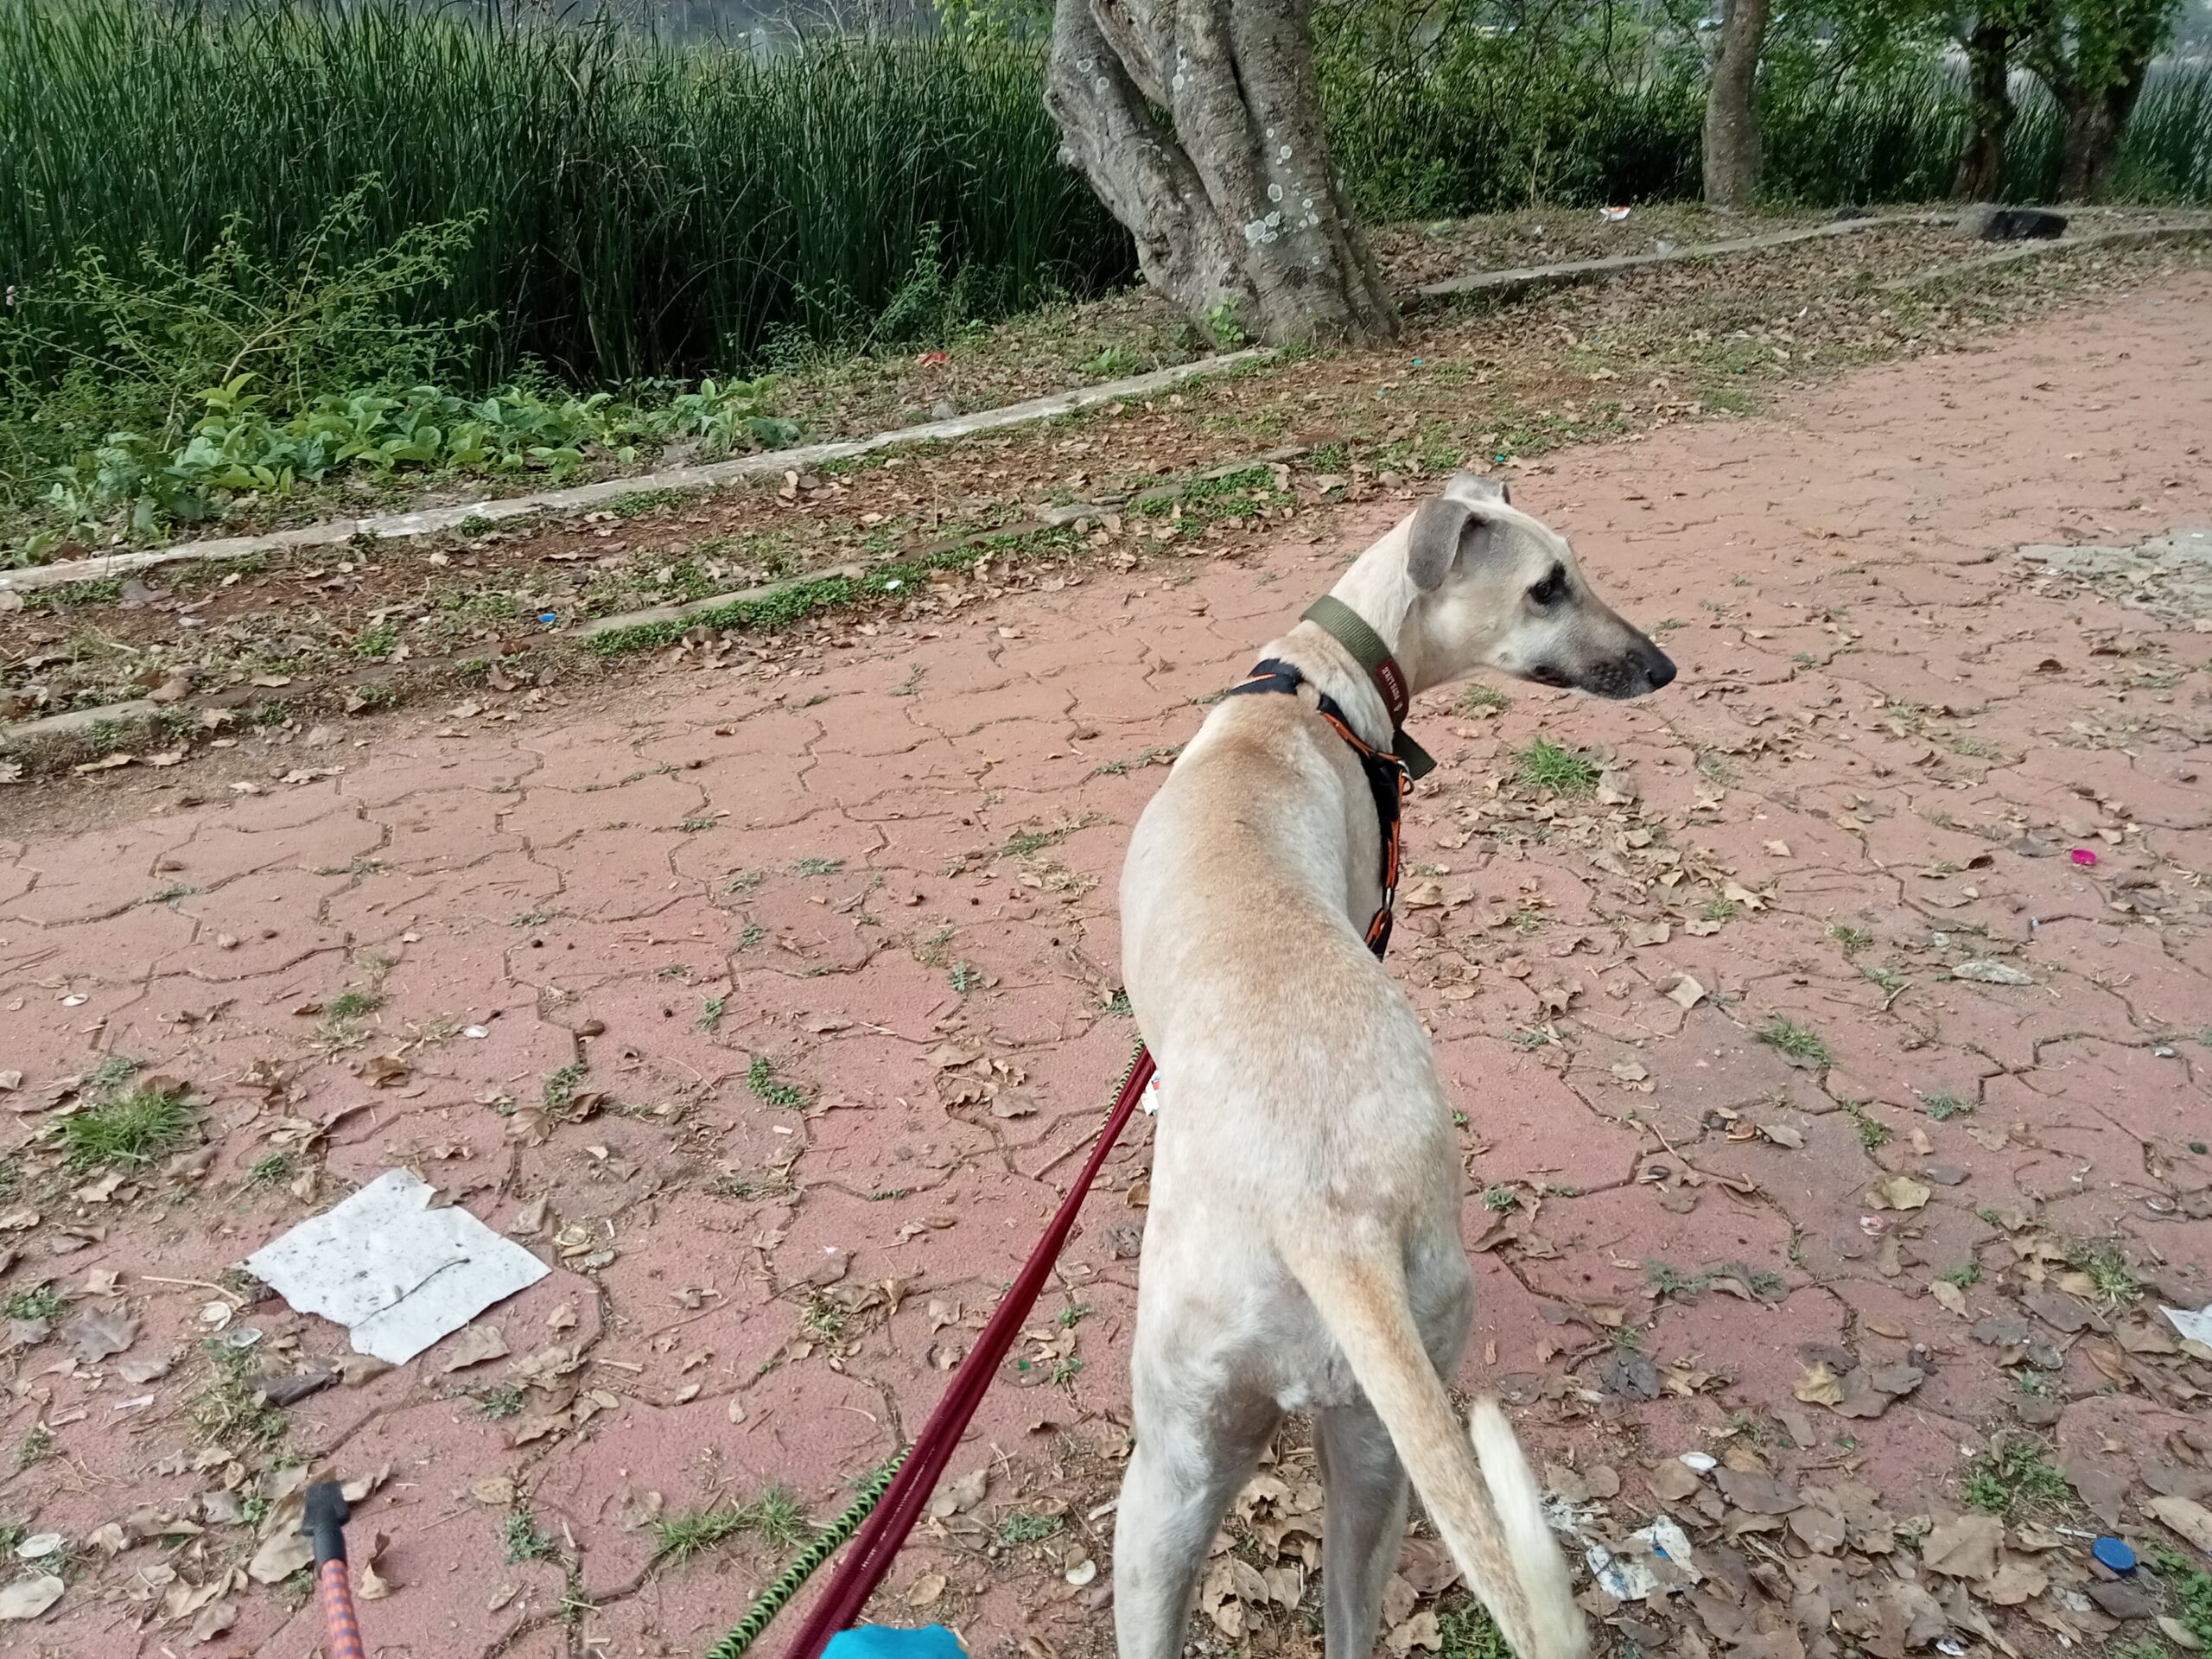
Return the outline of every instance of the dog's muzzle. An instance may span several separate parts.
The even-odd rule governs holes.
[[[1547,685],[1575,690],[1611,700],[1631,700],[1662,690],[1676,677],[1676,665],[1655,643],[1642,639],[1626,652],[1578,665],[1578,671],[1571,672],[1554,664],[1540,664],[1529,671],[1529,678]]]

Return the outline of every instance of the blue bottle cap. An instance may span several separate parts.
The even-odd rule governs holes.
[[[2093,1555],[2098,1562],[2115,1573],[2123,1574],[2132,1573],[2136,1569],[2138,1563],[2136,1554],[2126,1541],[2113,1535],[2102,1535],[2094,1539],[2092,1547]]]

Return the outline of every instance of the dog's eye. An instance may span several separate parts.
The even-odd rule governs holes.
[[[1538,607],[1548,607],[1565,597],[1567,590],[1567,579],[1563,566],[1555,564],[1543,578],[1528,590],[1528,598]]]

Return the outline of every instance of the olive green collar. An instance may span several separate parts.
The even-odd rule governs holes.
[[[1412,779],[1419,779],[1434,770],[1435,761],[1402,728],[1410,704],[1410,687],[1403,671],[1379,634],[1350,607],[1332,595],[1324,595],[1306,609],[1301,619],[1314,623],[1346,650],[1366,673],[1383,701],[1391,726],[1391,747]]]

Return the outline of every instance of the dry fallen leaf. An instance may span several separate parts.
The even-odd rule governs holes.
[[[1844,1398],[1844,1389],[1840,1379],[1826,1362],[1816,1362],[1807,1366],[1795,1385],[1794,1392],[1796,1398],[1802,1402],[1834,1407],[1840,1404]]]
[[[2212,1553],[2212,1511],[2189,1497],[2163,1494],[2146,1499],[2145,1507],[2162,1522],[2203,1552]]]
[[[35,1618],[46,1611],[60,1599],[66,1587],[62,1578],[48,1573],[17,1581],[0,1589],[0,1620],[20,1620]]]
[[[1939,1520],[1923,1541],[1922,1554],[1923,1564],[1933,1571],[1954,1577],[1979,1580],[1989,1578],[1997,1569],[2004,1533],[2004,1522],[1994,1515],[1976,1511]]]
[[[489,1325],[470,1325],[445,1344],[442,1370],[448,1374],[508,1355],[510,1349],[498,1326]]]
[[[943,1573],[931,1573],[918,1577],[911,1583],[906,1591],[905,1599],[908,1605],[917,1608],[929,1607],[940,1599],[948,1586],[948,1579]]]
[[[1686,1010],[1694,1008],[1707,994],[1705,987],[1691,975],[1682,972],[1677,977],[1675,983],[1665,994],[1668,999]]]
[[[1925,1206],[1931,1194],[1932,1188],[1909,1177],[1900,1175],[1890,1177],[1877,1188],[1885,1207],[1901,1211],[1916,1210]]]

